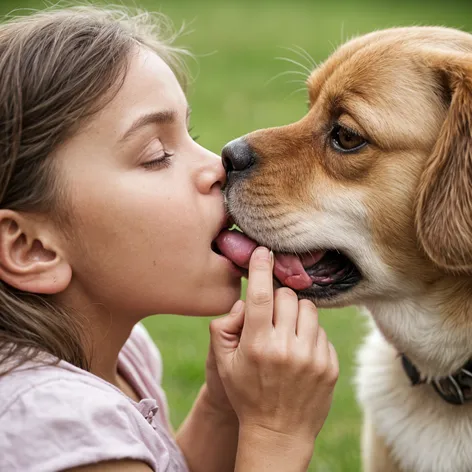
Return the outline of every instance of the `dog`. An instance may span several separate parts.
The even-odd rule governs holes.
[[[228,143],[221,152],[228,179],[224,190],[230,215],[247,237],[277,252],[287,285],[297,290],[299,297],[313,300],[318,307],[363,306],[369,313],[373,326],[358,354],[357,393],[364,415],[362,442],[363,469],[368,472],[472,472],[472,39],[472,34],[441,27],[413,27],[382,30],[353,39],[340,47],[308,77],[309,112],[297,122],[285,126],[255,131]],[[305,282],[295,284],[289,276],[301,275]],[[224,255],[232,249],[222,248]]]

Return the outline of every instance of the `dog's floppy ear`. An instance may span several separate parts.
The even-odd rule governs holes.
[[[438,139],[421,177],[416,205],[416,226],[419,241],[428,257],[438,266],[444,269],[456,272],[472,272],[472,55],[451,55],[441,54],[433,57],[431,64],[444,79],[450,101],[445,121],[441,127]]]

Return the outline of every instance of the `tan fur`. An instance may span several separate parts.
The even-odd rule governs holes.
[[[470,217],[472,213],[472,67],[472,54],[457,58],[443,57],[443,62],[436,66],[443,72],[452,92],[452,99],[448,114],[441,129],[439,138],[427,163],[427,167],[421,179],[417,211],[417,224],[419,239],[428,256],[438,265],[446,269],[469,272],[472,268],[472,221]]]
[[[364,440],[365,470],[371,472],[459,472],[472,470],[472,455],[459,445],[472,443],[472,408],[447,406],[429,387],[410,387],[397,357],[398,352],[406,353],[428,379],[455,373],[472,355],[472,35],[444,28],[418,27],[379,31],[353,40],[340,48],[307,79],[311,109],[300,121],[283,127],[256,131],[244,138],[258,156],[257,165],[247,178],[238,183],[238,192],[232,196],[231,209],[241,227],[251,236],[276,250],[295,252],[318,249],[337,249],[351,257],[365,277],[358,286],[331,299],[318,300],[319,306],[365,305],[375,321],[376,340],[366,344],[361,357],[359,380],[360,398],[367,417]],[[330,132],[335,122],[352,129],[368,140],[368,145],[356,153],[342,154],[330,145]],[[415,441],[434,446],[434,455],[421,446],[412,447]],[[391,427],[382,412],[389,408],[392,412]],[[385,377],[382,385],[372,374],[375,370]],[[383,358],[375,358],[379,349],[387,352]],[[402,420],[402,407],[409,412]],[[425,410],[424,402],[429,402],[431,410]]]

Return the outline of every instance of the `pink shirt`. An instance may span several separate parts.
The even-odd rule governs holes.
[[[184,457],[175,442],[170,431],[167,401],[161,386],[162,364],[160,354],[144,327],[138,323],[119,355],[119,371],[143,399],[137,404],[111,384],[92,374],[63,361],[56,366],[24,366],[0,378],[0,471],[17,472],[52,472],[107,460],[132,459],[147,462],[153,471],[166,472],[188,472]]]

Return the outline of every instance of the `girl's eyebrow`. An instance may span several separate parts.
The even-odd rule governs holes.
[[[164,110],[156,112],[149,113],[142,116],[137,119],[123,135],[119,140],[118,143],[121,144],[128,140],[140,129],[151,124],[163,125],[164,124],[172,124],[176,122],[177,116],[177,112],[171,109],[169,110]],[[191,112],[190,107],[187,107],[186,116],[187,120]]]

